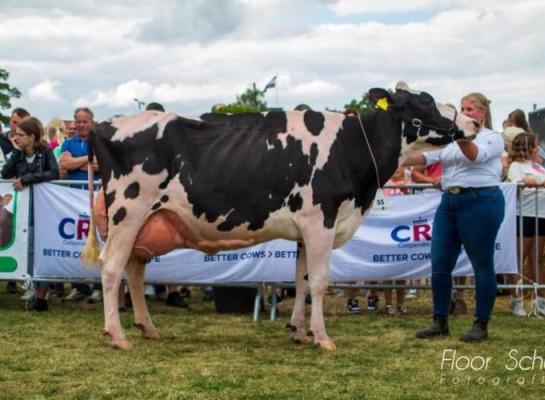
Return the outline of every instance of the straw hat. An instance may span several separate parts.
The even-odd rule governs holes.
[[[521,128],[517,127],[506,127],[502,133],[503,138],[507,146],[510,146],[515,137],[519,134],[525,132],[525,130]]]

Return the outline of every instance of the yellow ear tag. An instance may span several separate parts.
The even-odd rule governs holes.
[[[384,111],[387,111],[389,106],[388,99],[385,97],[383,97],[376,102],[375,107]]]

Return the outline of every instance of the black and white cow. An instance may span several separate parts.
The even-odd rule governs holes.
[[[323,297],[328,285],[330,252],[350,239],[370,208],[378,186],[384,184],[395,171],[402,148],[444,145],[461,137],[474,135],[476,130],[474,122],[451,108],[436,103],[428,93],[411,92],[405,84],[399,84],[394,95],[380,88],[371,90],[370,97],[384,108],[363,116],[359,119],[332,112],[278,112],[232,115],[203,115],[200,120],[187,119],[174,114],[148,111],[125,117],[117,117],[98,125],[90,137],[90,158],[96,153],[103,183],[108,235],[105,247],[100,254],[105,312],[105,332],[111,336],[113,346],[124,349],[130,348],[120,324],[117,303],[117,293],[122,273],[125,268],[135,314],[134,324],[142,329],[144,337],[159,338],[147,310],[143,293],[145,258],[177,247],[195,248],[210,253],[247,246],[278,238],[299,241],[302,245],[296,268],[297,295],[290,323],[297,342],[309,342],[305,328],[304,300],[309,288],[312,298],[311,327],[315,344],[329,351],[336,347],[325,332],[323,314]],[[145,240],[156,237],[145,228],[150,224],[161,225],[170,243],[146,245]],[[98,248],[88,240],[85,254],[89,263],[97,263]],[[378,184],[371,151],[378,167]]]

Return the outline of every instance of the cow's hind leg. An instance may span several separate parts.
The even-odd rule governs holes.
[[[293,341],[296,343],[308,343],[310,340],[306,333],[305,324],[305,301],[308,290],[308,285],[305,276],[307,274],[306,257],[306,252],[304,246],[300,243],[298,243],[298,255],[296,263],[296,296],[289,326],[293,333]]]
[[[336,349],[335,345],[328,336],[325,329],[323,310],[323,299],[328,286],[329,274],[329,264],[334,238],[334,230],[327,230],[322,226],[314,226],[311,224],[305,228],[304,240],[306,251],[308,278],[308,282],[312,299],[311,318],[310,326],[314,336],[314,343],[325,350],[331,351]]]
[[[126,271],[127,273],[127,278],[134,314],[134,326],[142,330],[142,334],[144,338],[159,339],[159,335],[151,320],[145,299],[144,292],[144,284],[145,260],[139,257],[132,255],[128,263]]]
[[[118,305],[118,294],[123,270],[127,264],[134,238],[125,236],[111,234],[101,256],[101,260],[106,260],[102,266],[102,279],[105,321],[104,332],[110,336],[112,347],[129,351],[131,344],[126,338],[121,326]]]

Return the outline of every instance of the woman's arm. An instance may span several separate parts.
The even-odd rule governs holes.
[[[401,165],[402,167],[419,166],[425,166],[426,164],[426,160],[423,154],[421,153],[416,153],[418,154],[413,154],[408,156],[402,161]]]
[[[456,142],[461,150],[465,157],[471,161],[475,161],[477,157],[479,149],[478,149],[477,145],[470,140],[465,139],[461,139],[456,141]]]

